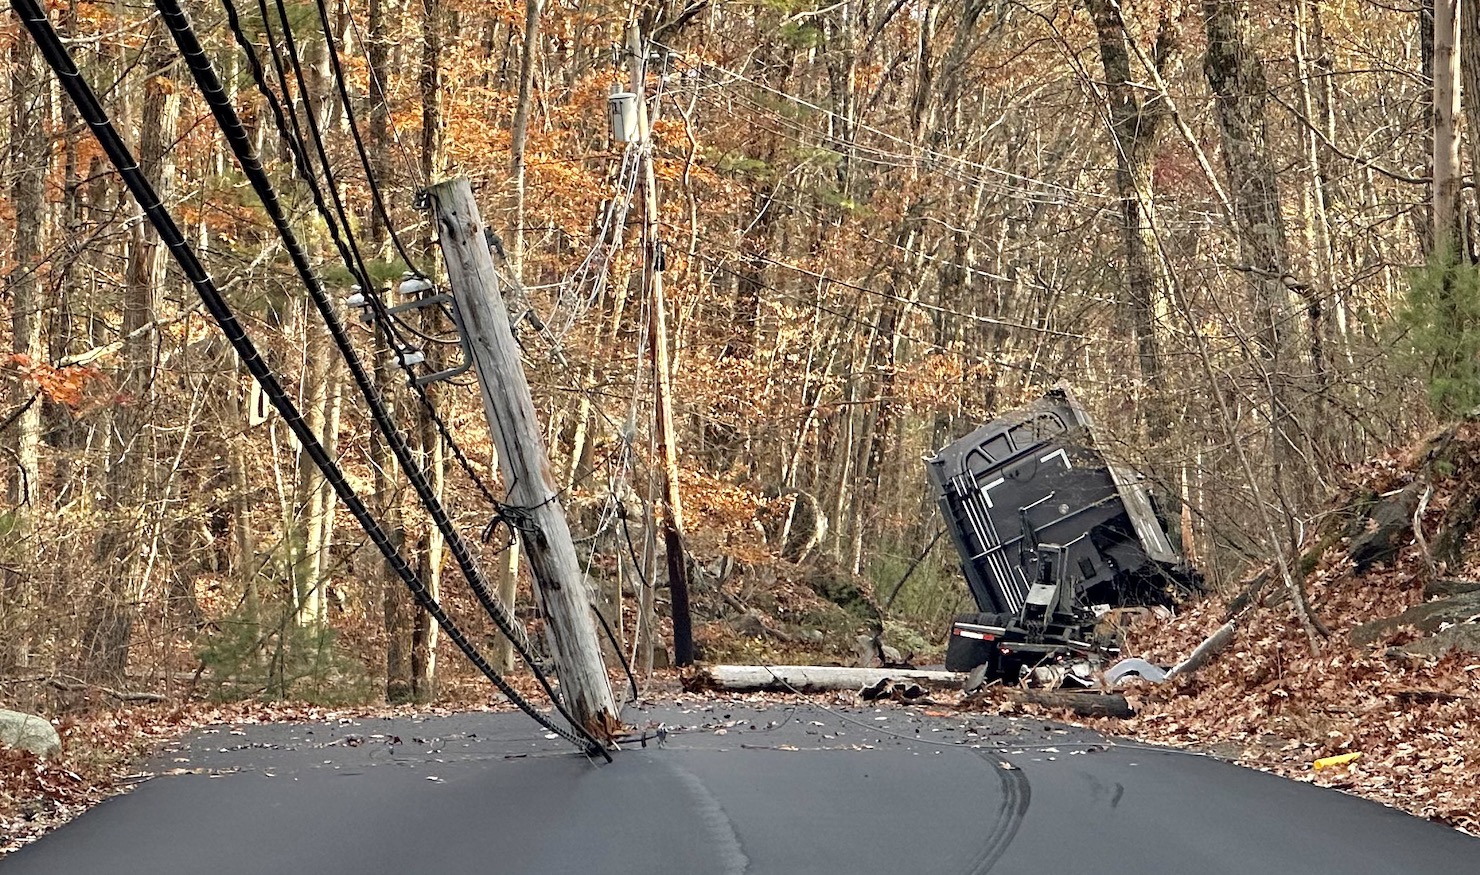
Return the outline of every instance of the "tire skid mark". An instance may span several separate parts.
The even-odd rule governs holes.
[[[662,762],[674,772],[696,803],[696,811],[717,855],[724,875],[742,875],[749,871],[750,861],[743,848],[732,821],[717,798],[712,794],[702,780],[670,758],[662,758]]]
[[[994,771],[1000,783],[1001,797],[997,810],[996,818],[984,839],[982,848],[971,862],[967,871],[973,875],[985,875],[991,871],[1013,841],[1031,804],[1031,786],[1023,770],[1015,768],[1005,768],[985,750],[972,752]]]

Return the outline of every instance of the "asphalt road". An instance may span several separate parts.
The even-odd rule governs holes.
[[[895,707],[830,711],[813,706],[767,711],[685,708],[680,704],[626,713],[632,722],[660,721],[675,728],[664,743],[623,750],[611,765],[589,762],[518,714],[470,714],[428,719],[226,727],[197,734],[147,767],[159,776],[98,807],[42,840],[0,860],[0,875],[307,873],[531,873],[733,875],[759,873],[1103,873],[1109,875],[1296,873],[1474,873],[1480,870],[1480,841],[1363,800],[1194,755],[1125,744],[1035,721],[980,716],[935,719]]]

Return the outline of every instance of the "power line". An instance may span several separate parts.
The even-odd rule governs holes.
[[[877,327],[875,323],[859,318],[856,310],[843,310],[828,306],[818,301],[808,299],[796,293],[763,282],[756,285],[790,301],[829,315],[846,324],[867,330],[872,330]],[[1044,369],[1020,365],[999,359],[988,358],[963,351],[944,347],[933,341],[912,334],[902,329],[897,329],[897,333],[903,339],[938,352],[947,352],[975,363],[1021,371],[1032,375]],[[707,262],[717,270],[746,281],[754,281],[754,277],[746,277],[727,265],[722,259],[700,254],[699,258]],[[1051,374],[1052,379],[1058,379],[1058,374]]]
[[[1040,206],[1069,207],[1081,201],[1060,196],[1049,197],[1038,193],[1000,183],[986,183],[982,178],[965,175],[959,170],[937,167],[933,170],[941,175],[969,186],[982,185],[1005,197]],[[917,158],[850,141],[845,145],[855,153],[850,156],[884,168],[911,169],[921,165]],[[804,145],[800,135],[827,136],[811,129],[790,118],[743,95],[735,94],[730,97],[746,105],[755,111],[764,113],[791,130],[798,143]],[[789,136],[776,130],[757,124],[762,129],[779,136]],[[706,90],[700,89],[700,95],[706,95]]]
[[[420,467],[416,463],[401,432],[390,418],[378,391],[353,348],[325,290],[310,267],[244,129],[178,0],[155,0],[238,161],[267,210],[328,329],[334,343],[344,357],[353,378],[369,406],[374,421],[386,439],[404,473],[445,540],[475,596],[501,632],[511,640],[562,715],[594,745],[596,740],[565,712],[562,701],[532,655],[532,649],[523,630],[491,594],[471,554]],[[233,29],[239,31],[240,23],[233,8],[227,8]],[[260,64],[253,58],[254,77],[261,74]],[[301,151],[293,150],[296,157],[303,157]],[[275,116],[281,107],[273,105]]]
[[[979,323],[1077,340],[1090,340],[1086,335],[971,313],[964,312],[879,290],[785,261],[757,254],[748,257],[758,261],[828,283],[851,289],[888,301],[916,307],[936,313]],[[700,240],[717,243],[701,235]]]
[[[354,34],[353,43],[363,48],[362,54],[365,59],[369,78],[373,88],[378,88],[382,94],[389,95],[390,91],[375,65],[371,62],[368,49],[369,41],[360,29],[349,3],[343,7],[344,16]],[[418,179],[423,185],[430,184],[431,180],[420,177],[420,168],[401,139],[399,129],[392,123],[389,127],[393,141],[396,145],[402,161],[407,166],[409,178]]]
[[[423,276],[428,275],[417,269],[407,249],[402,242],[384,202],[380,188],[376,181],[370,158],[359,129],[340,60],[338,47],[324,0],[315,0],[324,36],[333,79],[342,101],[345,118],[369,188],[373,205],[383,221],[396,249],[409,270]],[[285,19],[284,28],[288,31],[289,25]]]
[[[689,62],[678,52],[670,47],[654,42],[653,44],[676,58],[686,68],[700,75],[711,70],[749,84],[774,96],[810,110],[821,113],[856,129],[869,132],[913,150],[918,150],[924,155],[980,172],[1048,190],[1056,190],[1066,197],[1105,200],[1109,197],[1101,193],[1072,188],[989,165],[960,156],[941,152],[856,120],[848,119],[831,110],[753,79],[739,72],[708,62],[697,64]],[[918,160],[915,156],[880,152],[913,161]]]
[[[399,322],[390,314],[369,274],[353,234],[353,225],[340,199],[320,132],[311,110],[307,113],[309,125],[334,203],[332,213],[314,172],[292,102],[283,58],[276,46],[266,0],[257,1],[268,41],[269,55],[287,106],[286,122],[284,109],[267,83],[254,47],[240,26],[239,17],[231,0],[223,0],[236,41],[247,56],[255,84],[269,104],[279,133],[309,188],[316,207],[345,266],[356,279],[378,322],[385,327],[397,351],[396,362],[408,376],[408,384],[429,416],[440,438],[480,493],[497,510],[503,505],[478,473],[454,438],[423,387],[416,380],[413,367],[401,353],[408,347],[397,328]],[[284,41],[306,109],[310,101],[291,32],[291,24],[282,3],[278,0],[279,17],[285,29]]]
[[[588,735],[585,739],[551,722],[497,674],[441,607],[380,526],[306,422],[240,323],[188,242],[109,119],[89,84],[85,81],[36,0],[10,0],[13,7],[98,142],[165,245],[238,355],[306,452],[406,586],[471,661],[514,703],[548,729],[589,751],[606,752]],[[188,30],[188,21],[174,0],[159,0],[162,14],[176,13]],[[192,35],[196,56],[192,65],[209,64]],[[244,131],[236,130],[246,144]]]

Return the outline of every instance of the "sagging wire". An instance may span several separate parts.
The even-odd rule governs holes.
[[[559,726],[535,709],[492,668],[441,607],[380,526],[304,418],[258,350],[166,208],[103,109],[94,91],[82,76],[37,0],[11,0],[12,6],[83,119],[145,215],[248,370],[316,466],[423,608],[427,610],[459,648],[507,697],[541,725],[590,753],[599,752],[609,760],[611,755],[584,728],[572,722],[573,731]],[[175,0],[160,0],[159,7],[168,19],[171,10],[189,26]],[[194,39],[194,66],[210,65]]]
[[[366,402],[375,421],[420,500],[443,537],[481,606],[531,669],[558,712],[593,744],[600,746],[596,739],[566,711],[564,702],[537,661],[524,629],[492,594],[469,550],[384,405],[382,398],[349,341],[332,303],[308,264],[235,111],[178,0],[156,0],[174,36],[229,143],[276,225],[293,260]],[[228,18],[239,40],[248,44],[230,0],[223,0],[228,6]],[[304,152],[288,144],[304,178],[311,179]],[[262,88],[266,78],[254,52],[248,52],[254,77]],[[274,98],[269,100],[281,134],[287,135],[281,107]],[[315,198],[322,205],[322,195]]]

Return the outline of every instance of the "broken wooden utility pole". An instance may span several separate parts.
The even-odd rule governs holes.
[[[650,304],[650,332],[654,375],[656,432],[664,497],[661,523],[669,585],[674,644],[673,662],[677,666],[691,665],[695,659],[689,598],[689,582],[676,443],[671,400],[671,372],[666,322],[666,304],[663,282],[663,255],[659,231],[658,203],[645,93],[646,46],[635,20],[628,27],[628,54],[631,92],[636,95],[638,127],[638,153],[642,176],[642,221],[643,287]]]
[[[482,222],[466,177],[434,185],[429,192],[451,291],[458,308],[481,389],[486,417],[509,493],[502,514],[517,529],[535,581],[535,594],[545,616],[563,697],[572,717],[597,739],[608,740],[622,727],[598,644],[592,605],[547,457],[530,392],[504,304]]]

